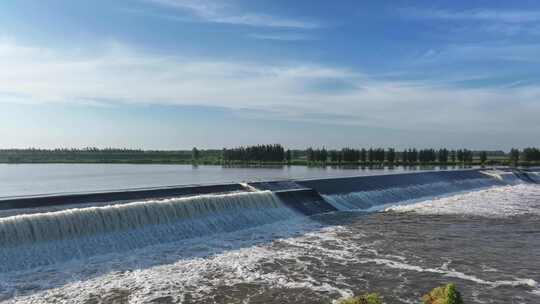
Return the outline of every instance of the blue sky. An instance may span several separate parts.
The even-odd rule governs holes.
[[[533,1],[250,1],[135,0],[116,1],[21,0],[0,2],[0,147],[62,147],[107,146],[156,149],[179,149],[197,146],[204,148],[280,142],[289,147],[323,146],[465,147],[479,149],[506,149],[540,144],[540,3]]]

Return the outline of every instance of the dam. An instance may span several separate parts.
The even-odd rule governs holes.
[[[440,171],[340,178],[258,182],[243,184],[230,184],[159,188],[122,191],[19,198],[0,201],[0,209],[11,213],[0,218],[0,270],[23,269],[49,263],[126,250],[221,232],[233,231],[266,224],[299,216],[307,216],[336,211],[369,211],[376,207],[398,202],[480,188],[519,182],[535,182],[526,172],[488,172],[473,170]]]
[[[359,214],[382,210],[388,206],[413,204],[428,199],[437,199],[456,194],[523,185],[536,185],[539,180],[537,171],[511,170],[464,169],[464,170],[433,171],[366,176],[264,181],[240,183],[135,189],[124,191],[94,192],[8,198],[0,199],[0,274],[10,275],[80,261],[85,261],[112,254],[121,255],[154,246],[163,246],[228,233],[235,233],[287,223],[308,221],[313,227],[303,231],[304,235],[332,224],[339,217],[348,218],[351,212]],[[265,228],[262,239],[273,241],[274,228]]]

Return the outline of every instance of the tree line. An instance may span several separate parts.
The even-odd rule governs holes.
[[[397,162],[405,164],[428,163],[454,163],[458,162],[463,163],[473,163],[473,151],[465,149],[456,150],[440,149],[437,150],[433,149],[409,149],[399,152],[392,148],[385,149],[383,148],[356,149],[350,148],[344,148],[340,150],[327,150],[324,148],[310,148],[306,149],[306,158],[308,162],[317,163],[325,163],[329,162],[334,163],[395,163]],[[487,161],[487,152],[482,152],[480,160]]]
[[[332,163],[337,164],[346,163],[391,164],[398,163],[402,164],[435,163],[461,163],[468,164],[474,161],[473,151],[467,149],[451,150],[445,148],[441,149],[417,149],[413,148],[404,150],[399,152],[392,148],[382,148],[356,149],[347,147],[337,150],[336,149],[328,150],[325,148],[316,148],[310,147],[305,150],[297,150],[295,154],[292,150],[287,150],[278,144],[272,145],[263,145],[240,147],[228,149],[223,148],[222,153],[223,162],[290,162],[295,158],[293,154],[304,155],[307,162],[313,164],[321,164]],[[478,155],[481,163],[487,162],[487,152],[481,151]],[[194,158],[197,158],[198,149],[194,148]]]
[[[509,155],[509,159],[512,164],[517,164],[522,162],[527,163],[535,163],[540,162],[540,149],[533,147],[530,147],[526,148],[521,151],[518,149],[512,148],[510,151]]]
[[[398,165],[435,164],[532,164],[540,162],[540,149],[533,147],[526,148],[521,150],[513,148],[508,154],[501,151],[474,151],[466,149],[421,149],[411,148],[398,151],[393,148],[365,148],[359,149],[347,147],[340,149],[331,149],[310,147],[306,149],[285,149],[281,144],[269,144],[265,145],[243,146],[234,148],[212,149],[172,150],[150,150],[118,148],[95,148],[91,147],[79,149],[64,148],[52,149],[0,149],[0,163],[60,163],[64,162],[75,163],[174,163],[183,164],[196,163],[200,164],[245,163],[253,162],[260,163],[270,162],[277,163],[322,165],[327,164]]]
[[[467,149],[449,149],[445,148],[435,149],[421,149],[411,148],[401,151],[397,151],[393,148],[380,148],[358,149],[347,147],[340,149],[331,149],[310,147],[305,150],[287,150],[281,145],[276,144],[272,145],[263,145],[240,147],[222,150],[222,161],[227,162],[285,162],[289,163],[294,160],[299,161],[303,155],[308,164],[345,164],[401,164],[405,165],[422,164],[468,164],[477,163],[484,164],[488,162],[488,151],[474,151]],[[499,163],[505,159],[514,163],[521,161],[526,162],[540,162],[540,148],[526,148],[521,151],[513,148],[506,157],[503,152],[489,152],[492,155],[502,156],[495,160],[491,159],[491,163]]]
[[[243,162],[283,162],[287,157],[287,153],[291,152],[286,152],[282,145],[278,144],[270,144],[268,145],[261,145],[242,147],[244,146],[229,149],[223,148],[222,153],[222,158],[224,162],[238,161]]]

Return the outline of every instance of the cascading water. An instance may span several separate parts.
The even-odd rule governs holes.
[[[514,185],[520,184],[525,182],[523,178],[523,174],[519,174],[518,172],[510,171],[506,171],[494,170],[492,171],[484,171],[483,173],[490,176],[495,178],[507,184]]]
[[[529,174],[528,174],[531,179],[536,183],[540,183],[540,172],[529,172]]]
[[[527,169],[515,172],[500,170],[447,171],[284,182],[255,183],[244,186],[252,191],[133,202],[129,203],[105,199],[97,205],[46,205],[31,209],[3,210],[0,214],[0,302],[19,303],[101,303],[120,302],[139,303],[214,302],[218,299],[259,302],[295,302],[300,292],[305,302],[330,302],[341,296],[364,291],[378,285],[388,302],[416,302],[419,293],[451,279],[461,286],[466,302],[489,302],[494,299],[507,303],[524,301],[538,302],[538,237],[539,193],[535,178],[538,174]],[[392,212],[386,214],[346,212],[331,212],[335,209],[374,211],[382,209],[393,204]],[[60,200],[74,204],[79,203],[67,197]]]
[[[151,245],[166,243],[222,232],[229,232],[285,220],[302,214],[309,215],[341,210],[376,210],[385,205],[421,198],[498,185],[514,184],[523,181],[511,172],[490,171],[487,175],[477,171],[464,171],[370,177],[301,182],[304,189],[287,189],[273,193],[269,191],[241,192],[144,201],[101,206],[69,207],[65,209],[31,214],[11,215],[0,217],[0,272],[23,269],[114,252],[122,252]],[[343,191],[336,193],[327,193],[320,196],[321,189]],[[264,183],[262,188],[276,188],[274,183]],[[279,182],[277,190],[291,184]],[[311,189],[305,186],[316,186]]]
[[[425,197],[434,196],[467,190],[492,186],[502,184],[502,182],[491,178],[475,178],[477,179],[460,180],[445,182],[439,182],[417,185],[413,185],[405,187],[394,187],[378,190],[362,191],[342,194],[322,195],[326,200],[337,209],[342,211],[353,210],[368,210],[389,204]]]
[[[147,201],[96,207],[71,209],[53,212],[12,216],[0,219],[0,272],[33,267],[68,260],[144,247],[150,245],[180,240],[220,232],[227,232],[266,224],[293,217],[298,214],[286,206],[270,191],[213,195],[205,195],[154,201]]]

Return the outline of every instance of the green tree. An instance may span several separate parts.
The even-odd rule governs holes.
[[[368,161],[370,164],[373,163],[373,162],[375,158],[374,151],[371,147],[367,152],[367,155]]]
[[[523,154],[523,160],[527,162],[535,162],[540,161],[540,149],[531,147],[523,149],[523,150],[522,156]]]
[[[465,162],[465,152],[463,150],[459,149],[457,152],[457,160],[462,163]]]
[[[339,152],[335,150],[331,150],[329,154],[330,154],[330,161],[333,163],[337,163],[338,161],[338,154]]]
[[[359,158],[360,160],[363,164],[366,163],[367,157],[367,152],[365,148],[361,148]]]
[[[454,165],[456,161],[456,156],[457,158],[456,154],[457,154],[455,150],[452,150],[450,153],[450,160]]]
[[[328,154],[327,150],[323,147],[320,154],[320,161],[324,164],[326,163],[328,158]]]
[[[409,149],[408,154],[408,158],[409,162],[414,163],[414,164],[418,162],[418,153],[417,149]]]
[[[310,163],[314,161],[314,151],[310,146],[306,151],[307,161]]]
[[[408,158],[408,154],[407,150],[403,150],[405,151],[401,152],[401,160],[404,165],[408,163],[409,162]]]
[[[512,148],[510,151],[510,160],[513,165],[517,165],[518,162],[520,157],[520,151],[518,149]]]
[[[439,149],[438,154],[438,159],[440,163],[447,163],[448,161],[448,156],[449,154],[447,149]]]
[[[286,157],[286,161],[289,165],[291,163],[292,159],[292,153],[290,149],[287,149],[286,152],[285,159]]]
[[[485,164],[487,160],[487,152],[485,151],[481,151],[480,156],[480,160],[481,164]]]
[[[396,153],[394,149],[392,148],[387,149],[386,158],[389,164],[393,164],[395,162],[396,158]]]
[[[199,160],[200,156],[200,151],[195,147],[193,147],[192,152],[192,160],[196,162]]]

